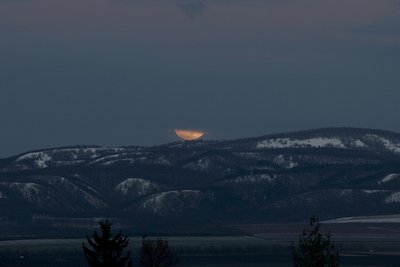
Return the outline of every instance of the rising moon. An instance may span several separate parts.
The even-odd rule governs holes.
[[[182,139],[186,141],[193,141],[201,139],[204,135],[206,133],[202,131],[188,130],[175,129],[175,134]]]

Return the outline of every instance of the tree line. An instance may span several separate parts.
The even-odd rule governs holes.
[[[112,224],[109,220],[99,222],[101,233],[100,235],[96,230],[91,237],[87,237],[87,244],[82,243],[83,252],[89,266],[94,267],[132,267],[131,251],[128,248],[130,239],[122,234],[121,230],[116,234],[111,233]],[[168,240],[159,238],[154,240],[144,236],[142,239],[142,245],[140,257],[140,267],[178,267],[178,258],[173,248],[169,244]]]
[[[94,231],[91,237],[87,236],[87,244],[82,243],[82,247],[84,255],[89,266],[94,267],[132,267],[131,251],[128,249],[129,243],[129,238],[123,235],[121,230],[115,234],[111,233],[112,224],[109,220],[99,222],[101,233]],[[312,216],[309,222],[309,226],[302,231],[297,244],[292,243],[291,247],[293,264],[294,267],[339,267],[339,253],[334,244],[331,240],[330,233],[324,234],[319,230],[321,226],[316,217]],[[153,239],[146,237],[142,237],[142,246],[140,254],[140,267],[179,267],[178,257],[174,250],[170,245],[167,239]]]

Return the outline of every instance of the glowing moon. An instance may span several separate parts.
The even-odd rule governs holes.
[[[201,131],[189,130],[185,130],[175,129],[175,134],[182,139],[186,141],[192,141],[201,139],[204,136],[205,132]]]

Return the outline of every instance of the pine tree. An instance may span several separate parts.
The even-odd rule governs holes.
[[[338,251],[335,247],[335,244],[331,241],[330,237],[330,233],[326,234],[320,233],[320,224],[315,216],[312,216],[310,219],[309,228],[304,229],[302,233],[299,237],[298,250],[292,242],[292,255],[294,267],[335,267],[339,266],[339,255]]]
[[[101,230],[101,237],[95,230],[91,238],[87,237],[88,247],[82,242],[82,247],[84,254],[89,266],[94,267],[132,267],[132,261],[130,258],[130,250],[123,256],[125,250],[129,244],[129,240],[127,237],[123,236],[121,231],[117,234],[113,235],[111,232],[112,223],[107,220],[105,221],[100,221],[99,223]]]
[[[177,256],[175,252],[169,245],[168,240],[162,239],[152,240],[143,236],[142,243],[142,248],[140,262],[140,267],[175,267],[179,266],[178,264],[178,260]]]

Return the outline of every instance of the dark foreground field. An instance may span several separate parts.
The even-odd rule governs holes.
[[[297,224],[269,224],[267,225],[234,225],[230,226],[248,234],[241,236],[173,236],[167,237],[171,244],[175,249],[180,259],[181,267],[242,267],[291,266],[290,244],[297,239],[299,234],[305,225]],[[323,224],[322,229],[327,231],[331,230],[333,239],[336,243],[341,255],[341,266],[400,266],[400,224],[396,223],[353,223],[349,224]],[[0,241],[0,266],[20,266],[33,267],[44,266],[65,267],[70,266],[77,267],[86,265],[80,248],[85,239],[37,239],[7,240]],[[141,237],[131,237],[130,240],[135,262],[137,262],[141,244]]]
[[[290,241],[287,241],[287,236],[276,236],[252,237],[217,237],[213,236],[203,237],[168,237],[180,257],[181,266],[186,267],[196,266],[201,267],[232,267],[291,266]],[[28,267],[47,266],[75,266],[86,266],[80,248],[83,239],[40,239],[28,240],[0,241],[0,247],[2,257],[0,266],[24,266]],[[384,237],[375,238],[358,236],[358,240],[351,241],[347,240],[337,240],[337,244],[341,251],[341,266],[400,266],[400,238]],[[140,249],[141,238],[136,237],[131,239],[135,262],[139,261],[137,255]]]

